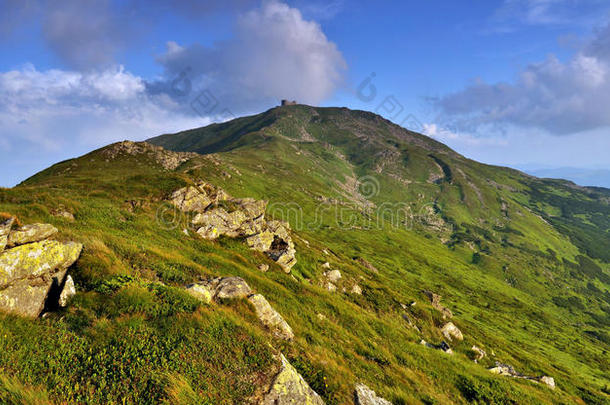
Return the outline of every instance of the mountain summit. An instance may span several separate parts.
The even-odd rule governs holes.
[[[0,398],[7,403],[354,404],[469,403],[511,404],[608,403],[610,333],[610,190],[577,186],[567,181],[538,179],[515,170],[478,163],[425,136],[400,127],[370,112],[287,104],[256,115],[139,142],[124,141],[54,165],[11,189],[0,189],[0,240],[7,239],[0,261],[0,277],[45,287],[50,303],[52,291],[65,297],[67,275],[74,291],[57,306],[44,306],[40,319],[18,316],[8,300],[1,301]],[[59,284],[47,272],[18,278],[6,257],[29,259],[31,248],[66,242],[82,243],[82,253],[67,270],[61,267]],[[33,224],[50,224],[56,233],[10,245]]]

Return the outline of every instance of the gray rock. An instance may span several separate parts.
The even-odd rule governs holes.
[[[338,270],[333,270],[329,271],[324,273],[324,274],[327,279],[332,283],[336,283],[340,280],[342,276],[340,271]]]
[[[459,328],[456,327],[452,322],[448,322],[442,327],[441,331],[445,338],[449,340],[450,342],[454,338],[461,341],[464,339],[463,335]]]
[[[76,293],[75,285],[71,276],[67,274],[62,291],[59,298],[59,305],[62,307],[66,307],[68,303],[70,298],[74,296]]]
[[[254,294],[249,296],[248,300],[254,307],[257,315],[261,322],[276,336],[282,339],[291,340],[294,338],[294,334],[291,328],[283,318],[268,302],[262,294]]]
[[[281,355],[282,367],[280,371],[276,376],[269,391],[264,397],[260,404],[263,405],[324,405],[322,398],[314,391],[310,387],[307,383],[291,364],[287,360],[283,355]]]
[[[423,291],[423,292],[429,299],[433,307],[442,313],[444,319],[451,318],[452,318],[453,315],[450,309],[447,308],[440,303],[442,296],[434,293],[430,291]]]
[[[267,272],[269,270],[269,266],[270,265],[262,263],[264,264],[261,264],[257,267],[259,271],[263,272]]]
[[[355,405],[393,405],[389,401],[377,396],[376,393],[367,386],[363,384],[357,384],[355,388]]]
[[[553,377],[546,376],[542,376],[541,378],[540,376],[540,382],[544,383],[545,384],[551,388],[554,389],[556,385]]]
[[[486,356],[486,352],[482,349],[478,347],[475,345],[473,345],[471,349],[474,352],[475,356],[474,361],[477,362],[481,360]]]
[[[66,243],[47,241],[29,243],[4,251],[0,256],[0,309],[22,315],[34,317],[39,316],[43,309],[49,293],[53,286],[59,286],[64,279],[66,271],[78,258],[82,250],[81,244],[71,242]]]
[[[16,218],[12,217],[0,223],[0,253],[3,251],[8,242],[8,237],[15,219]]]
[[[214,299],[230,299],[245,298],[250,295],[252,291],[246,282],[240,277],[224,277],[220,278],[214,278],[197,284],[202,287],[204,287],[211,291]]]
[[[38,242],[43,240],[55,234],[58,230],[53,226],[49,224],[31,224],[12,230],[9,234],[7,246],[12,247],[29,243]]]

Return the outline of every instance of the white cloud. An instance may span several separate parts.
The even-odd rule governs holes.
[[[138,140],[166,132],[180,130],[208,124],[210,119],[193,117],[187,106],[180,106],[161,97],[150,96],[146,91],[143,79],[127,72],[122,67],[99,72],[85,73],[57,70],[39,71],[30,65],[20,70],[0,73],[0,122],[4,123],[0,129],[0,137],[3,141],[3,147],[12,150],[27,148],[33,152],[87,149],[127,138]]]
[[[542,62],[532,64],[520,73],[514,83],[503,83],[489,84],[479,81],[463,90],[446,96],[438,100],[438,104],[447,119],[454,121],[463,130],[475,130],[485,124],[506,124],[543,129],[552,134],[563,135],[610,126],[610,29],[606,28],[598,33],[583,49],[565,63],[552,55]]]
[[[159,57],[159,62],[165,66],[168,77],[176,77],[186,69],[198,86],[207,88],[232,111],[237,112],[262,103],[274,103],[281,98],[295,99],[303,103],[316,104],[328,97],[341,85],[346,64],[336,45],[327,39],[317,22],[305,20],[299,10],[274,0],[263,1],[262,7],[243,14],[238,18],[233,39],[220,42],[211,48],[198,44],[184,46],[170,42],[166,53]]]

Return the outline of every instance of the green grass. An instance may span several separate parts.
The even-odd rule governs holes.
[[[485,403],[506,404],[603,403],[608,400],[609,349],[608,334],[610,303],[608,262],[603,253],[608,240],[606,191],[577,190],[566,184],[534,180],[512,170],[482,165],[464,158],[431,139],[400,129],[373,114],[342,109],[317,109],[295,106],[154,140],[167,148],[219,153],[190,161],[174,171],[165,171],[143,156],[122,156],[107,162],[101,150],[54,166],[12,189],[0,190],[0,210],[17,214],[23,223],[49,222],[61,229],[58,238],[81,241],[86,248],[72,272],[78,292],[67,309],[40,321],[1,316],[0,368],[12,378],[1,387],[12,395],[41,395],[53,402],[128,403],[242,403],[261,395],[279,364],[271,356],[281,350],[309,383],[330,404],[352,403],[354,384],[361,381],[394,403]],[[288,220],[294,230],[298,262],[289,276],[263,254],[249,250],[242,241],[223,238],[212,242],[181,232],[189,226],[187,216],[159,215],[170,192],[200,178],[224,188],[234,196],[270,200],[268,216]],[[261,327],[251,307],[242,301],[202,306],[183,293],[181,287],[201,277],[239,275],[264,296],[295,330],[294,343],[276,341]],[[392,226],[390,212],[379,221],[364,209],[358,191],[344,186],[352,177],[373,176],[380,187],[369,199],[379,207],[386,203],[403,204],[415,215],[433,206],[432,219],[444,224],[438,229],[411,217],[406,227]],[[425,288],[443,295],[443,303],[454,312],[453,321],[465,334],[465,342],[452,342],[453,356],[419,345],[420,338],[438,345],[443,338],[438,329],[445,322],[421,292]],[[559,387],[554,391],[531,382],[492,375],[487,370],[497,359],[528,375],[553,375]],[[343,275],[336,293],[327,292],[320,284],[326,260]],[[75,223],[51,216],[51,211],[61,205],[76,215]],[[484,348],[489,356],[476,365],[469,357],[472,344]],[[444,182],[427,183],[430,172],[437,172],[440,160]],[[377,274],[356,262],[361,256],[380,270]],[[256,268],[262,262],[272,266],[269,272],[261,274]],[[348,293],[355,283],[364,290],[361,296]],[[410,328],[402,315],[407,315],[422,333]],[[302,142],[303,130],[318,141]],[[399,304],[418,302],[404,311]]]

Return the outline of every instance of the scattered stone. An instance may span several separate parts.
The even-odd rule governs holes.
[[[420,342],[420,344],[433,349],[441,350],[448,354],[453,354],[453,352],[449,345],[446,342],[442,341],[440,345],[434,345],[429,343],[422,339]]]
[[[8,242],[8,237],[15,219],[16,218],[12,217],[10,218],[5,220],[1,223],[0,224],[0,253],[3,251],[6,246]]]
[[[546,376],[542,376],[541,378],[540,376],[540,381],[548,386],[553,389],[556,387],[555,382],[553,377]]]
[[[324,402],[318,394],[310,388],[308,384],[283,355],[280,355],[282,364],[282,368],[275,378],[269,391],[262,400],[261,405],[324,405]]]
[[[474,358],[475,363],[479,363],[477,362],[481,360],[486,356],[486,352],[482,349],[478,347],[475,345],[473,345],[471,349],[475,354],[475,360]]]
[[[461,341],[464,339],[462,333],[459,328],[456,327],[452,322],[448,322],[442,327],[441,331],[445,338],[452,342],[453,338],[454,338]]]
[[[389,401],[377,396],[376,393],[367,386],[363,384],[356,384],[355,391],[355,405],[393,405]]]
[[[186,291],[192,296],[207,304],[211,303],[213,297],[213,293],[208,287],[201,284],[191,284],[186,286]]]
[[[276,336],[282,339],[291,340],[294,338],[294,334],[291,328],[283,318],[268,302],[262,294],[253,294],[248,297],[248,301],[254,306],[257,316],[266,327]]]
[[[317,316],[318,320],[322,321],[327,319],[326,316],[320,313],[317,313]]]
[[[51,212],[52,215],[56,217],[63,218],[71,222],[75,220],[75,219],[74,215],[70,212],[64,209],[59,209]]]
[[[340,271],[338,270],[332,270],[324,273],[324,275],[328,280],[329,282],[334,283],[338,282],[341,278],[342,276]]]
[[[362,294],[362,289],[358,284],[354,284],[351,290],[352,295],[353,294],[360,295]]]
[[[328,262],[324,262],[326,263],[322,264],[322,267],[328,269],[330,269],[330,263]]]
[[[541,377],[528,376],[518,372],[512,366],[505,364],[496,361],[496,366],[487,370],[492,373],[504,376],[509,376],[509,377],[525,379],[537,383],[541,382],[553,389],[555,388],[555,382],[553,378],[548,376],[539,376]]]
[[[7,246],[12,247],[29,243],[38,242],[43,240],[55,234],[58,230],[53,226],[49,224],[29,224],[13,230],[9,233]]]
[[[75,285],[73,280],[71,276],[67,275],[65,279],[63,288],[59,297],[59,301],[58,302],[60,307],[66,307],[68,303],[70,298],[74,296],[76,293]]]
[[[337,290],[337,286],[331,282],[329,281],[328,281],[324,284],[324,287],[327,291],[331,292],[335,292]]]
[[[433,307],[442,313],[444,319],[450,318],[454,317],[451,311],[440,303],[442,296],[426,290],[422,292],[429,298],[429,299]]]
[[[52,287],[59,288],[68,268],[78,259],[82,250],[82,244],[72,242],[64,243],[46,240],[39,242],[28,243],[5,251],[0,255],[0,309],[26,316],[36,317],[40,315],[45,306],[46,301]]]
[[[269,269],[269,265],[267,264],[261,264],[257,267],[259,271],[263,272],[267,272]]]

